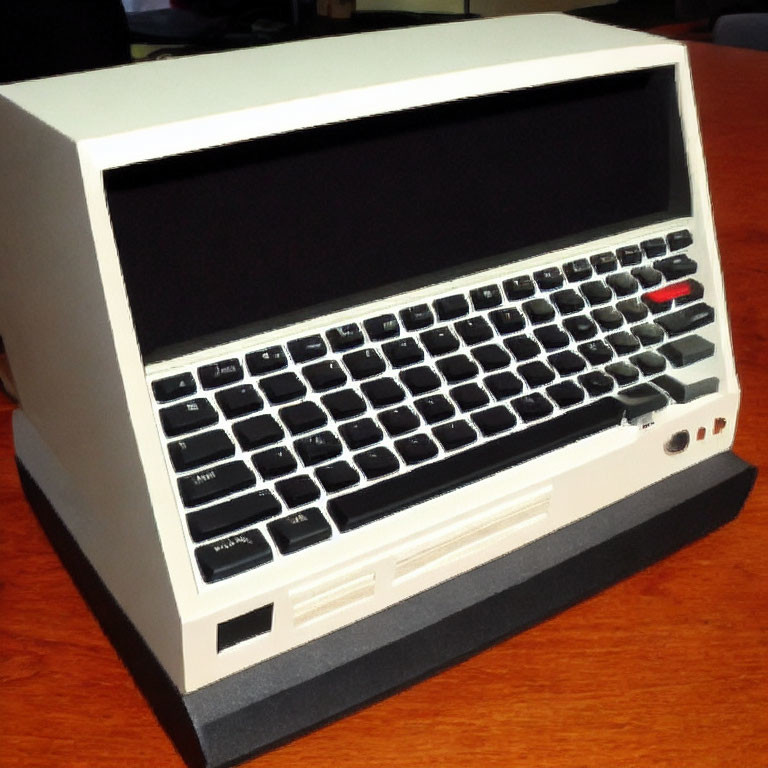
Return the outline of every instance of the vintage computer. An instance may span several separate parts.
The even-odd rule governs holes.
[[[542,14],[332,38],[121,67],[12,85],[0,89],[0,327],[21,398],[13,423],[16,454],[26,493],[56,548],[178,747],[191,765],[228,765],[413,681],[556,612],[709,532],[736,515],[751,486],[754,470],[731,453],[739,395],[688,62],[682,45],[558,15]]]

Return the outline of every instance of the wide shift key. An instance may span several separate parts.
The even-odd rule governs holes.
[[[328,511],[341,532],[347,531],[500,471],[519,464],[580,439],[621,423],[626,407],[614,397],[606,397],[581,407],[571,409],[562,415],[488,442],[482,443],[448,456],[442,460],[418,467],[405,474],[392,477],[332,499],[328,502]]]

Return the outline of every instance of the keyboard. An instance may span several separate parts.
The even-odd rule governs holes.
[[[176,482],[177,499],[203,583],[218,582],[324,542],[443,493],[624,422],[641,422],[672,402],[684,403],[719,390],[718,377],[680,376],[680,370],[714,355],[715,346],[695,331],[715,320],[697,276],[697,262],[687,254],[693,242],[689,230],[679,230],[582,258],[550,264],[460,292],[436,293],[433,299],[272,345],[220,359],[214,352],[206,363],[149,378],[157,423]]]

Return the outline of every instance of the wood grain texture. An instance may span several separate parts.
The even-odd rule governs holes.
[[[531,768],[645,766],[761,768],[768,761],[768,479],[761,477],[741,516],[720,531],[592,599],[425,682],[247,764],[268,768],[298,765],[316,768],[369,765],[398,768],[432,765]],[[0,398],[0,765],[4,768],[136,768],[181,768],[181,762],[56,558],[21,495],[10,435],[11,402]],[[692,44],[690,49],[732,322],[735,351],[744,393],[736,453],[767,471],[768,300],[768,54]]]

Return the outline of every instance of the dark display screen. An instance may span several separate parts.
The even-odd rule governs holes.
[[[313,128],[143,163],[105,172],[105,187],[124,278],[142,354],[148,362],[387,295],[540,253],[551,247],[578,243],[636,226],[690,214],[690,192],[672,66],[469,99]]]

